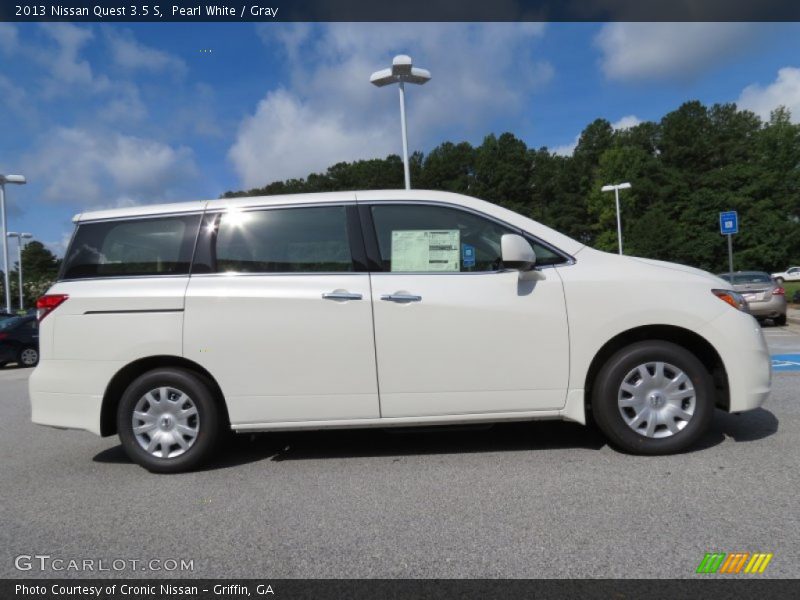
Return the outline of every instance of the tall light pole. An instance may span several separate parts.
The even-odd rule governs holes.
[[[0,213],[2,216],[2,238],[4,254],[4,285],[6,305],[6,312],[11,314],[11,302],[9,278],[9,265],[7,227],[7,214],[5,202],[5,184],[17,184],[21,185],[26,183],[26,178],[21,175],[0,175]]]
[[[7,235],[8,238],[17,238],[18,244],[18,265],[19,287],[19,309],[24,311],[23,280],[22,253],[24,243],[23,240],[33,238],[32,234],[28,233],[8,232]]]
[[[614,191],[615,193],[617,222],[618,242],[618,252],[621,256],[623,253],[623,247],[622,236],[621,219],[619,197],[619,190],[625,189],[629,189],[633,186],[628,182],[606,185],[601,188],[601,192],[607,192]]]
[[[399,90],[401,125],[405,184],[405,189],[410,189],[410,173],[408,157],[408,148],[405,103],[404,83],[423,85],[432,78],[428,70],[412,66],[412,59],[406,55],[399,55],[394,57],[391,68],[384,69],[373,73],[370,78],[370,82],[377,87],[381,87],[395,83],[399,83]]]

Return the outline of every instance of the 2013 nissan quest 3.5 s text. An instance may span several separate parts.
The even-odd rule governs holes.
[[[173,472],[194,468],[209,457],[222,432],[433,425],[562,418],[585,424],[588,411],[613,445],[634,454],[664,454],[682,451],[697,441],[710,424],[715,407],[732,412],[755,409],[768,397],[771,379],[769,356],[760,328],[743,301],[722,279],[690,267],[599,252],[523,216],[484,201],[448,193],[413,190],[252,197],[81,213],[57,283],[39,301],[40,361],[29,382],[34,423],[119,436],[130,458],[152,471]]]

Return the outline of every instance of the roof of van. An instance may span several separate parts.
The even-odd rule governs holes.
[[[148,205],[84,212],[72,217],[75,223],[110,219],[199,212],[206,210],[268,206],[332,203],[338,202],[417,201],[424,200],[457,205],[492,214],[496,217],[527,231],[573,255],[585,246],[581,243],[535,221],[491,203],[464,195],[448,192],[415,189],[413,190],[378,190],[343,192],[332,192],[262,196],[249,196],[184,202],[178,203]]]

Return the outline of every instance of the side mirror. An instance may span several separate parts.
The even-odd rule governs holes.
[[[517,270],[523,272],[530,271],[534,269],[536,261],[536,256],[534,251],[529,242],[521,236],[516,234],[504,234],[501,238],[501,249],[503,266],[508,269]]]

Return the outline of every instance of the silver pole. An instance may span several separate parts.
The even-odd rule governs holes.
[[[732,241],[732,234],[727,234],[728,242],[728,248],[729,268],[729,272],[730,282],[733,287],[733,264]]]
[[[399,91],[400,105],[401,121],[402,135],[403,157],[404,167],[405,189],[411,189],[410,180],[410,173],[408,157],[407,127],[406,122],[405,104],[404,95],[404,83],[401,78],[399,82]]]
[[[22,255],[23,243],[23,239],[21,235],[17,236],[18,244],[18,261],[19,289],[19,305],[20,311],[24,311],[23,284]]]
[[[11,296],[9,274],[9,257],[7,231],[7,217],[5,201],[4,183],[0,183],[0,212],[2,215],[2,235],[4,255],[4,279],[5,301],[5,308],[7,313],[11,313]]]
[[[618,241],[618,252],[621,256],[623,253],[623,243],[622,239],[621,218],[620,210],[619,193],[619,188],[615,186],[615,195],[616,205],[617,219]]]

